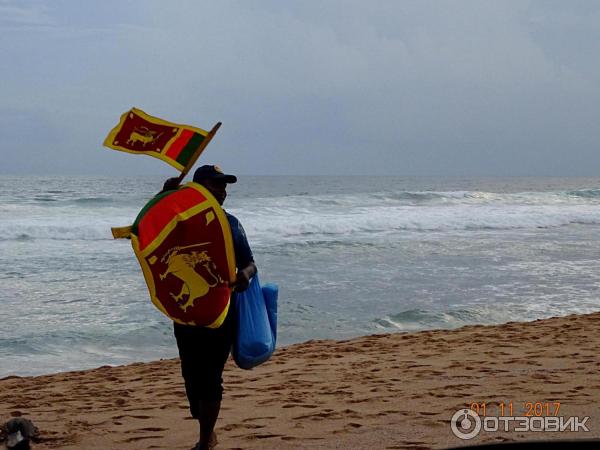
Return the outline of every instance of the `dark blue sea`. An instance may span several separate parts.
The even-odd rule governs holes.
[[[242,177],[230,189],[225,208],[238,217],[246,229],[263,282],[276,282],[280,288],[278,345],[324,338],[342,339],[361,335],[520,321],[600,310],[600,178],[509,178],[463,179],[372,177]],[[129,240],[113,240],[109,228],[131,224],[140,209],[162,186],[162,178],[36,177],[0,176],[0,376],[41,374],[177,356],[170,322],[152,305]]]

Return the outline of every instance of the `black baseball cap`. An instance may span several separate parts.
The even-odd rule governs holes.
[[[196,169],[193,177],[193,181],[198,183],[206,179],[210,179],[221,180],[227,183],[237,183],[237,177],[233,175],[229,174],[225,174],[222,170],[218,165],[204,165]]]

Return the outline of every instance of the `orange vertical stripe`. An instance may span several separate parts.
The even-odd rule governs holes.
[[[187,129],[183,129],[181,134],[169,147],[165,155],[174,160],[176,160],[178,156],[182,150],[189,141],[194,134],[194,132]]]

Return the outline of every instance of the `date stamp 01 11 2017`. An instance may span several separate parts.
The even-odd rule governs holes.
[[[587,425],[588,417],[568,417],[561,415],[561,402],[535,401],[516,402],[511,400],[496,402],[471,402],[468,407],[455,412],[451,420],[451,429],[455,436],[463,440],[473,439],[482,431],[489,432],[497,432],[501,431],[510,432],[589,432]]]
[[[528,401],[524,402],[514,402],[511,400],[508,401],[494,402],[472,402],[468,408],[480,416],[507,416],[511,417],[515,416],[532,417],[558,417],[560,412],[561,402],[543,402],[539,401],[533,402]]]

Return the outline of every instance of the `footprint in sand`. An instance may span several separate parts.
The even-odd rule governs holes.
[[[126,442],[128,443],[135,442],[143,440],[152,439],[161,439],[165,437],[161,435],[152,435],[150,436],[144,436],[132,437],[124,440],[121,442]]]

